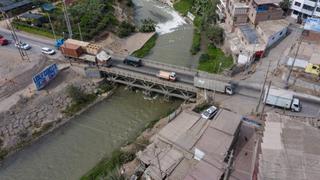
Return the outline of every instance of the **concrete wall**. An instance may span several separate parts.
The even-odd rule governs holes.
[[[271,46],[278,41],[286,36],[287,30],[288,32],[288,27],[285,28],[271,35],[266,34],[262,28],[258,25],[256,28],[257,33],[259,34],[261,38],[265,41],[266,45],[267,48]]]
[[[273,20],[282,19],[283,17],[283,12],[281,8],[273,7],[271,7],[270,5],[269,10],[262,12],[257,12],[256,8],[257,6],[253,4],[253,5],[251,4],[249,9],[248,16],[250,20],[253,24],[258,24],[258,22],[263,21],[269,20]]]

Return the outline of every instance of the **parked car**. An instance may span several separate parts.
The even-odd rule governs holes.
[[[9,43],[7,39],[5,39],[1,34],[0,37],[0,44],[1,46],[8,45],[8,43]]]
[[[55,50],[45,47],[44,46],[41,50],[42,53],[44,54],[51,55],[55,54]]]
[[[218,111],[218,108],[214,106],[212,106],[210,107],[203,112],[201,114],[202,118],[206,119],[210,119],[214,117]]]
[[[22,49],[27,50],[31,49],[31,46],[29,44],[21,42],[17,43],[14,45],[18,48]]]

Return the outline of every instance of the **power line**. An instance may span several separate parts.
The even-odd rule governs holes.
[[[63,8],[64,14],[65,19],[68,31],[68,37],[71,38],[72,38],[72,34],[73,35],[71,26],[69,16],[68,14],[66,5],[65,0],[62,0],[63,4]]]

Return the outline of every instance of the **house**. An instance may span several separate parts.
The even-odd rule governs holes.
[[[27,11],[31,9],[33,5],[32,1],[30,0],[15,1],[13,0],[1,0],[0,3],[0,10],[6,13],[10,16],[17,14],[19,14]]]
[[[28,12],[26,13],[21,14],[23,15],[19,15],[18,19],[29,24],[33,26],[41,26],[43,22],[44,23],[47,23],[48,21],[48,20],[44,15],[35,13]]]
[[[293,11],[291,13],[291,17],[298,19],[299,17],[305,19],[309,17],[320,17],[320,6],[319,2],[316,1],[318,0],[293,0],[291,4],[291,8],[289,8]]]
[[[266,44],[266,48],[268,48],[275,44],[277,42],[282,39],[287,35],[288,31],[289,22],[283,19],[279,19],[281,20],[276,20],[264,21],[260,22],[256,27],[256,30]]]
[[[279,7],[279,2],[280,4],[281,0],[251,0],[250,5],[248,6],[250,6],[248,14],[249,20],[250,18],[251,23],[255,25],[262,21],[273,20],[282,19],[284,14],[283,10]]]
[[[227,0],[226,3],[226,8],[225,10],[226,18],[225,22],[230,30],[233,32],[235,27],[239,25],[245,24],[249,22],[248,16],[249,6],[249,1],[247,0]]]

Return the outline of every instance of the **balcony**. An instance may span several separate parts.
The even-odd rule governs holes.
[[[304,0],[303,4],[305,4],[309,6],[315,7],[316,5],[316,0]]]
[[[301,11],[303,13],[311,16],[312,14],[313,16],[313,11],[302,8]]]

